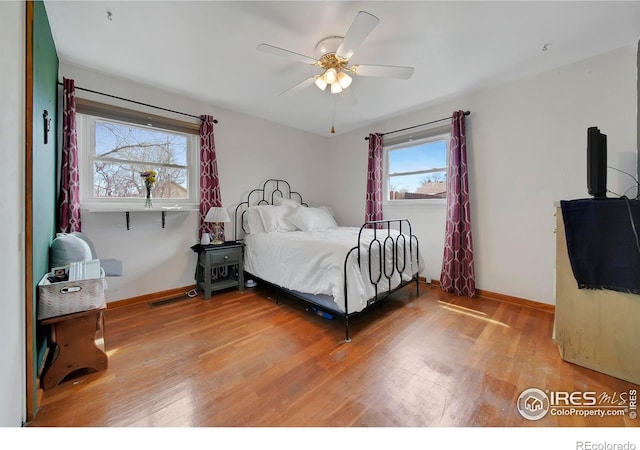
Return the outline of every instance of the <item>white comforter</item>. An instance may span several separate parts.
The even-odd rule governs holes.
[[[360,228],[352,227],[338,227],[312,231],[303,231],[256,233],[245,236],[245,270],[257,277],[274,284],[289,289],[312,294],[326,294],[334,297],[334,301],[341,311],[345,313],[344,284],[343,286],[345,257],[350,249],[357,245]],[[373,236],[373,230],[364,230],[361,242],[361,263],[359,268],[357,262],[357,250],[351,253],[347,266],[348,313],[356,312],[365,308],[368,300],[375,296],[375,286],[369,281],[368,258],[367,254],[369,244]],[[407,236],[405,247],[407,251],[406,264],[403,264],[403,253],[401,248],[397,255],[400,270],[405,266],[402,278],[406,282],[416,273],[423,269],[423,259],[419,257],[417,267],[415,262],[417,250],[415,243],[410,244]],[[386,242],[386,273],[391,274],[393,261],[392,240]],[[374,243],[372,250],[373,280],[377,280],[379,247]],[[388,288],[387,278],[383,275],[378,285],[378,293],[384,293]],[[400,274],[395,269],[391,278],[391,289],[400,284]],[[377,230],[377,236],[381,243],[386,235],[386,230]],[[409,244],[413,247],[413,257],[409,258]],[[399,245],[402,248],[402,238]]]

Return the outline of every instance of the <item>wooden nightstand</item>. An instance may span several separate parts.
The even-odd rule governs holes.
[[[244,287],[243,256],[244,244],[234,241],[230,241],[219,245],[204,245],[198,244],[191,247],[193,251],[198,252],[198,258],[196,267],[195,278],[197,287],[203,289],[205,299],[210,299],[212,291],[220,290],[233,287],[237,287],[239,291],[243,291]],[[224,274],[224,269],[226,269],[226,274]]]

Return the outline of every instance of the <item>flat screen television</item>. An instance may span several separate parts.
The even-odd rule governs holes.
[[[606,198],[607,170],[607,136],[601,132],[597,127],[589,127],[587,131],[587,179],[588,193],[595,198]]]

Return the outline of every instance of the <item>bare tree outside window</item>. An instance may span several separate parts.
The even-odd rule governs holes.
[[[157,173],[157,180],[152,189],[153,198],[176,199],[188,198],[188,187],[187,136],[178,133],[101,120],[96,120],[95,125],[95,155],[93,159],[93,191],[95,198],[143,198],[146,194],[144,180],[139,173],[154,169]]]

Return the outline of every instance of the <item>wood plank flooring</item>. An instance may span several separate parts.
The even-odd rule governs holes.
[[[105,339],[109,362],[108,370],[75,377],[44,393],[42,404],[30,427],[461,427],[638,427],[640,419],[631,419],[629,415],[605,417],[559,416],[549,414],[539,421],[524,420],[515,406],[521,391],[534,387],[556,391],[626,392],[639,386],[563,361],[552,341],[553,315],[543,311],[497,301],[452,297],[435,287],[421,283],[420,297],[411,286],[394,294],[383,306],[351,320],[352,343],[345,343],[342,321],[324,319],[304,310],[303,306],[269,289],[223,292],[205,301],[201,295],[153,307],[145,303],[105,311]]]

